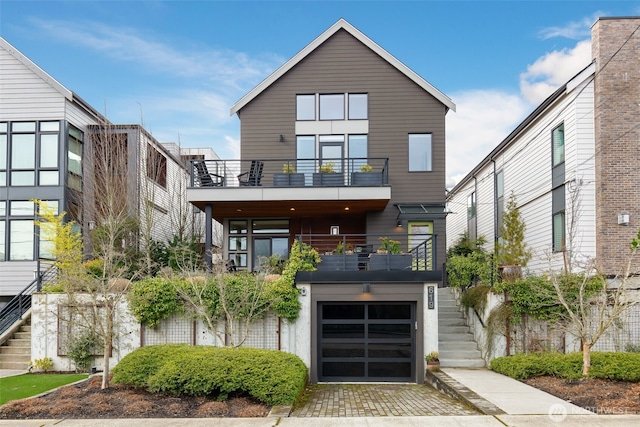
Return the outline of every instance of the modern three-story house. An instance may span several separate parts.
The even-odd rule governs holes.
[[[241,159],[192,163],[192,184],[188,191],[188,200],[224,226],[223,257],[239,269],[258,270],[263,259],[276,253],[286,258],[295,238],[318,249],[323,259],[315,272],[298,273],[296,280],[303,308],[296,325],[295,342],[283,343],[283,349],[299,354],[311,368],[311,381],[422,381],[425,352],[437,350],[437,288],[442,281],[442,268],[445,258],[445,114],[456,107],[450,99],[342,18],[238,101],[231,110],[241,121]],[[212,246],[211,232],[207,233],[207,248]]]

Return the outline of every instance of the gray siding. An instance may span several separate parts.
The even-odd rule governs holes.
[[[379,56],[345,31],[340,30],[242,109],[239,113],[241,121],[241,159],[296,158],[295,113],[296,94],[327,93],[369,93],[369,131],[368,135],[369,157],[389,158],[389,180],[392,187],[392,198],[384,212],[371,214],[367,221],[367,233],[387,233],[395,231],[397,211],[394,202],[445,202],[445,119],[446,107]],[[408,133],[431,133],[433,148],[433,172],[408,173]],[[434,221],[434,232],[439,234],[438,254],[444,254],[445,227],[443,219]],[[278,142],[279,134],[285,135],[285,142]]]

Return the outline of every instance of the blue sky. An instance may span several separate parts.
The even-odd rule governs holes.
[[[239,155],[240,134],[238,118],[228,114],[231,106],[269,74],[342,17],[451,98],[458,110],[447,114],[447,174],[449,187],[463,176],[548,95],[591,61],[590,27],[599,16],[640,16],[640,1],[295,1],[18,1],[0,0],[0,35],[66,87],[117,123],[142,123],[160,142],[175,142],[187,147],[212,147],[222,159],[235,158]]]

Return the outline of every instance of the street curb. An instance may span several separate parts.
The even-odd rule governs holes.
[[[425,382],[433,387],[437,390],[453,398],[461,401],[474,408],[485,415],[507,415],[504,411],[447,375],[441,371],[426,371],[425,376]]]

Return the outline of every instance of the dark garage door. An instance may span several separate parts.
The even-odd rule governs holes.
[[[318,344],[319,363],[318,368],[319,381],[400,381],[411,382],[415,381],[415,303],[338,303],[319,303],[318,312],[319,321]]]

